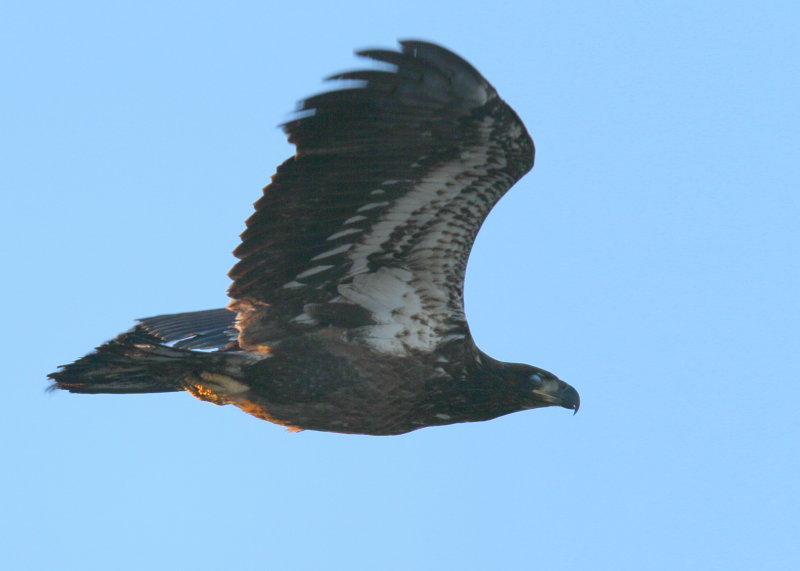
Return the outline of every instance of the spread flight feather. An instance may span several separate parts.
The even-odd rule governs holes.
[[[468,255],[475,237],[488,212],[513,183],[533,166],[533,143],[518,117],[497,95],[493,87],[469,64],[440,47],[423,42],[405,41],[401,53],[378,50],[363,51],[358,54],[393,65],[394,71],[358,71],[334,75],[332,79],[358,80],[362,85],[314,96],[301,103],[299,117],[283,126],[298,152],[280,167],[259,201],[235,252],[241,261],[231,270],[233,309],[256,309],[266,303],[272,316],[282,314],[298,323],[313,324],[317,321],[305,306],[332,303],[366,309],[372,319],[356,334],[376,350],[400,355],[411,349],[432,350],[441,340],[466,333],[463,302],[463,283]],[[269,344],[270,339],[241,332],[249,345]]]

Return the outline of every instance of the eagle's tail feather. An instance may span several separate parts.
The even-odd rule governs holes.
[[[178,391],[183,389],[181,379],[185,377],[186,362],[183,358],[187,351],[164,346],[158,338],[150,334],[140,325],[133,329],[100,346],[93,352],[49,375],[54,382],[50,389],[62,389],[77,393],[145,393]]]
[[[169,314],[140,319],[140,324],[150,333],[177,348],[205,350],[214,349],[221,349],[225,347],[237,338],[238,332],[235,327],[236,313],[227,309],[218,309]]]
[[[143,319],[133,329],[98,347],[95,351],[49,375],[54,382],[50,389],[62,389],[77,393],[148,393],[185,390],[184,380],[197,368],[208,362],[208,353],[190,349],[223,349],[234,336],[233,322],[235,313],[222,309],[159,316]]]

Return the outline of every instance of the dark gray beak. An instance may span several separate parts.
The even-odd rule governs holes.
[[[580,407],[580,397],[577,391],[571,386],[567,385],[559,394],[560,405],[565,408],[573,410],[575,415],[577,413]]]

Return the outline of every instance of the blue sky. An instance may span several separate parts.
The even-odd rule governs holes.
[[[407,2],[395,3],[139,2],[10,3],[0,24],[5,85],[0,94],[2,216],[4,391],[0,483],[0,559],[8,569],[593,569],[797,569],[800,559],[799,301],[800,49],[796,34],[800,10],[791,2]],[[397,437],[363,437],[307,432],[295,435],[226,407],[215,407],[183,394],[88,396],[45,393],[45,375],[130,326],[135,317],[223,306],[236,238],[270,174],[292,151],[276,125],[288,118],[298,99],[322,90],[321,77],[358,66],[353,49],[394,46],[402,38],[430,39],[451,48],[474,64],[518,112],[537,143],[537,164],[492,212],[473,250],[467,280],[467,310],[474,336],[484,350],[498,359],[529,362],[554,372],[581,390],[582,408],[577,417],[562,409],[531,411],[488,422],[429,429]]]

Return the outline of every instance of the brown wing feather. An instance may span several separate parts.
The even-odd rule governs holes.
[[[416,297],[433,299],[423,311],[441,310],[459,314],[463,311],[462,288],[467,256],[478,229],[493,205],[533,164],[533,143],[515,113],[497,95],[493,87],[467,62],[443,48],[423,42],[401,42],[402,51],[368,50],[358,54],[392,65],[394,70],[365,70],[338,74],[332,78],[364,82],[361,86],[323,93],[303,101],[298,118],[284,125],[290,141],[297,146],[297,154],[281,165],[256,205],[235,255],[241,259],[229,273],[234,282],[228,294],[234,299],[283,307],[290,316],[309,304],[332,302],[356,276],[392,266],[410,270]],[[386,278],[394,281],[406,279],[405,274]],[[350,301],[364,294],[354,291]],[[379,286],[383,276],[372,281]]]

